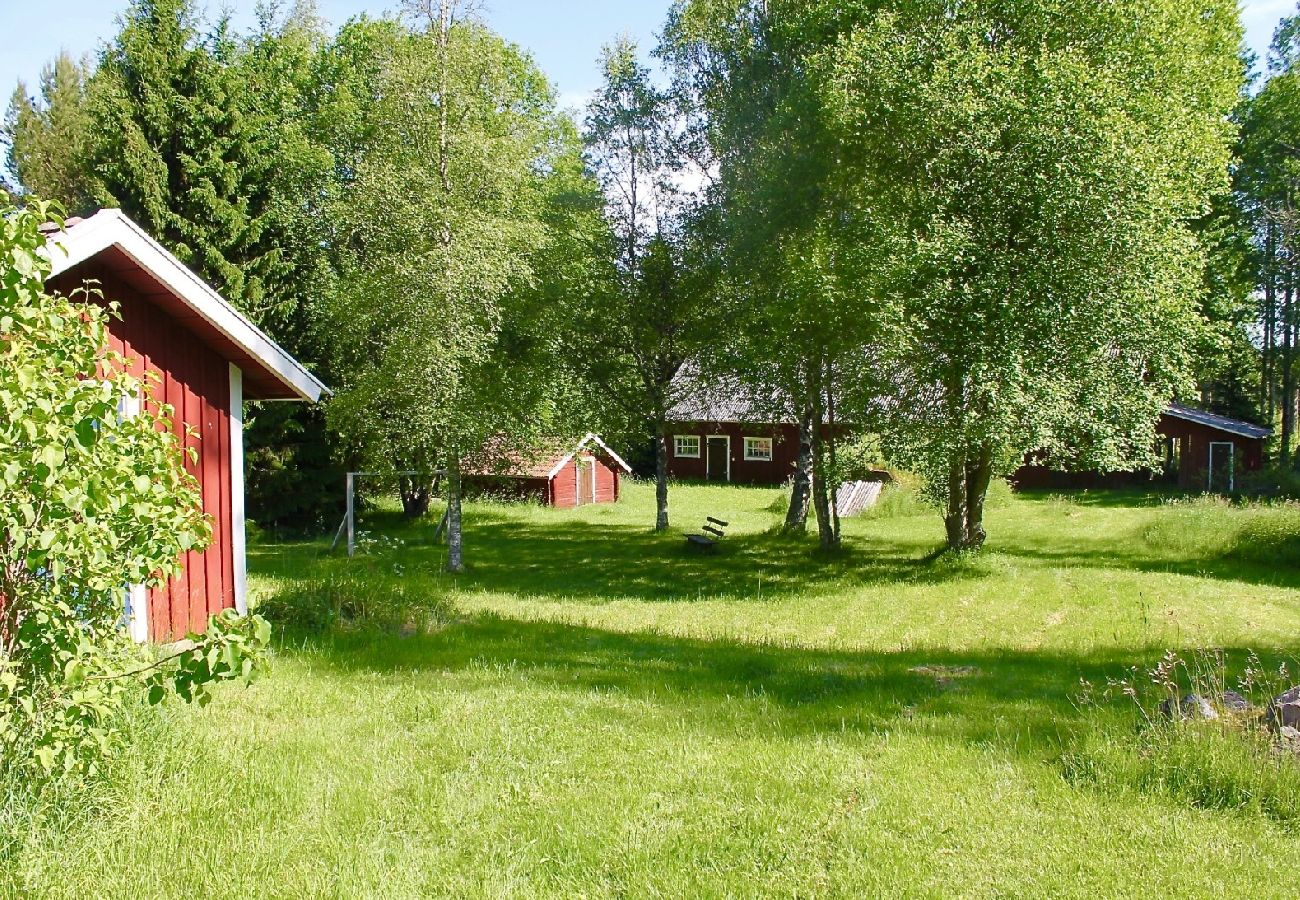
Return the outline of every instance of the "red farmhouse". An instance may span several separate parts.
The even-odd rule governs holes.
[[[135,640],[172,640],[204,628],[209,616],[229,607],[246,611],[243,467],[243,402],[248,399],[318,401],[326,387],[119,210],[104,210],[86,219],[70,219],[64,232],[51,234],[49,287],[67,294],[93,279],[106,300],[120,303],[121,318],[110,321],[110,348],[127,358],[132,374],[155,373],[155,398],[173,406],[177,437],[198,451],[197,463],[185,463],[200,484],[203,508],[212,517],[214,540],[206,551],[185,553],[182,574],[155,590],[134,585],[129,592],[128,623]],[[196,436],[186,438],[186,425]]]
[[[551,507],[568,508],[596,503],[616,503],[620,496],[621,474],[631,472],[630,466],[595,434],[587,434],[576,446],[559,442],[525,453],[513,454],[503,467],[481,465],[466,478],[473,487],[487,491],[501,491]]]
[[[794,475],[799,451],[799,429],[786,403],[776,397],[754,397],[737,385],[725,381],[710,389],[701,385],[688,373],[675,378],[674,389],[678,399],[667,415],[668,472],[674,478],[770,485],[784,484]],[[823,435],[830,434],[830,427],[823,425]]]

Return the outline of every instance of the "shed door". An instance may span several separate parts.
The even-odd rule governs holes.
[[[595,468],[594,461],[591,457],[584,458],[579,456],[576,460],[576,504],[580,506],[593,503],[595,498]]]
[[[1210,492],[1231,492],[1235,489],[1234,479],[1235,445],[1230,442],[1211,442],[1209,446],[1209,459],[1207,489]]]

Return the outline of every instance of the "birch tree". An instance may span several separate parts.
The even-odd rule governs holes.
[[[700,289],[688,271],[684,226],[691,198],[683,183],[691,178],[692,160],[683,152],[684,122],[672,95],[655,84],[630,39],[620,39],[604,49],[601,59],[603,83],[588,107],[584,132],[587,158],[603,190],[614,263],[604,290],[598,292],[589,308],[585,331],[594,339],[579,351],[587,363],[583,373],[616,400],[623,414],[654,436],[656,485],[656,531],[669,527],[667,417],[674,402],[673,381],[695,350],[703,301]]]
[[[1225,187],[1232,131],[1229,116],[1242,86],[1241,29],[1233,0],[1115,0],[1028,0],[1014,5],[986,0],[896,0],[857,14],[817,61],[841,160],[861,207],[902,226],[900,243],[889,250],[890,331],[872,362],[880,382],[894,385],[877,419],[895,456],[925,473],[943,510],[949,548],[978,549],[985,542],[984,503],[990,481],[1015,469],[1028,451],[1043,450],[1055,465],[1116,470],[1152,462],[1155,422],[1176,389],[1190,387],[1189,343],[1196,337],[1204,258],[1191,226]]]
[[[578,150],[555,113],[552,89],[531,61],[452,2],[410,4],[412,29],[395,31],[375,76],[364,145],[357,151],[355,171],[337,206],[341,288],[330,315],[336,337],[333,358],[343,383],[329,415],[358,457],[381,471],[418,473],[401,483],[404,508],[412,516],[428,509],[435,470],[446,471],[449,571],[462,570],[461,461],[496,436],[520,438],[544,426],[547,382],[532,305],[528,303],[538,258],[551,240],[546,215],[552,177]]]

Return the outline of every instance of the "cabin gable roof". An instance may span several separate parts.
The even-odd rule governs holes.
[[[323,383],[121,211],[107,208],[83,220],[71,221],[64,230],[52,233],[44,251],[53,268],[48,278],[55,278],[94,258],[140,290],[141,294],[165,310],[244,372],[246,395],[251,399],[281,399],[314,402],[330,392]]]

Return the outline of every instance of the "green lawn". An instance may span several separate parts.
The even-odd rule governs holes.
[[[342,631],[331,637],[287,637],[271,676],[250,689],[224,688],[210,707],[139,716],[134,743],[75,815],[35,823],[2,862],[0,893],[16,896],[406,897],[411,896],[1294,896],[1300,826],[1253,809],[1207,809],[1175,792],[1069,777],[1063,760],[1101,733],[1125,734],[1135,716],[1120,700],[1096,710],[1075,703],[1081,677],[1099,683],[1172,647],[1258,648],[1271,662],[1300,652],[1300,574],[1295,565],[1296,510],[1242,509],[1204,503],[1171,505],[1141,494],[1011,498],[990,513],[990,550],[975,561],[932,560],[942,529],[934,514],[847,521],[845,553],[819,559],[812,543],[776,538],[778,491],[687,486],[673,489],[674,522],[689,531],[711,513],[733,523],[719,554],[691,553],[679,535],[651,535],[652,491],[632,484],[619,506],[566,511],[478,504],[468,509],[468,573],[457,580],[437,573],[443,549],[428,542],[432,524],[406,528],[375,514],[367,527],[407,541],[351,563],[322,557],[323,544],[260,545],[251,552],[257,592],[268,597],[290,593],[302,579],[350,569],[443,612],[438,626]]]

